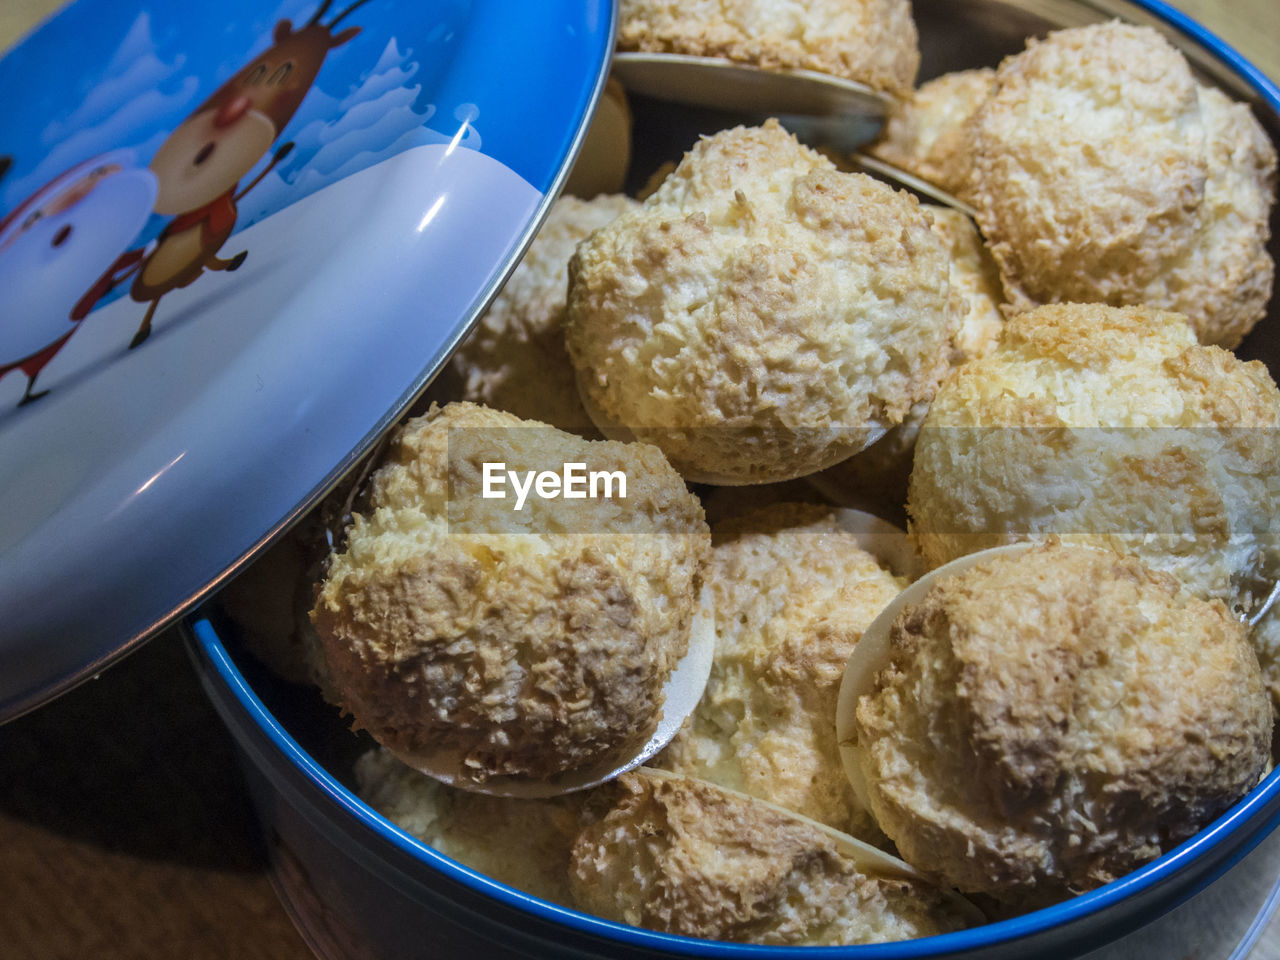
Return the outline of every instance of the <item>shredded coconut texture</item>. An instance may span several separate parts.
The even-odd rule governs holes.
[[[1185,316],[1156,310],[1085,305],[1049,305],[1011,319],[994,351],[956,369],[941,387],[919,431],[909,491],[910,525],[927,565],[933,567],[981,548],[1050,534],[1139,556],[1150,566],[1176,574],[1198,595],[1249,605],[1265,594],[1277,570],[1276,545],[1268,532],[1280,506],[1280,393],[1261,362],[1243,362],[1222,348],[1199,346]]]
[[[879,432],[900,422],[915,402],[930,397],[946,369],[959,317],[950,306],[947,251],[917,200],[867,176],[844,173],[771,121],[759,128],[736,128],[702,140],[639,209],[623,215],[581,243],[571,263],[566,338],[586,408],[607,433],[611,424],[658,446],[689,479],[725,484],[762,483],[810,474],[857,451]]]
[[[855,536],[839,529],[834,512],[818,505],[778,504],[725,523],[713,531],[713,552],[707,575],[717,610],[715,661],[703,700],[655,765],[737,790],[788,808],[834,828],[873,842],[883,839],[867,812],[860,807],[844,774],[835,736],[836,703],[845,665],[863,630],[904,585],[858,545]]]
[[[946,243],[950,253],[949,281],[953,308],[962,318],[950,359],[952,368],[989,352],[997,342],[1004,320],[1001,308],[1003,297],[998,268],[969,217],[955,210],[930,206],[934,230]],[[902,422],[866,449],[823,472],[823,488],[840,490],[840,501],[878,505],[885,504],[900,509],[905,502],[916,437],[931,403],[922,400],[914,404]]]
[[[1166,852],[1208,824],[1260,780],[1268,761],[1273,716],[1258,665],[1243,628],[1221,603],[1193,599],[1171,577],[1148,570],[1138,561],[1087,548],[1048,544],[1013,557],[995,558],[936,584],[919,603],[903,611],[890,630],[891,659],[857,705],[854,747],[876,818],[906,860],[967,892],[982,892],[1027,908],[1099,886]]]
[[[570,887],[581,908],[615,921],[685,936],[753,943],[791,945],[840,945],[892,941],[928,936],[962,928],[966,919],[954,903],[928,882],[866,873],[828,832],[785,812],[692,779],[663,780],[638,772],[617,780],[618,801],[604,817],[582,831],[572,849]]]
[[[917,32],[908,0],[637,0],[622,0],[619,13],[618,49],[718,57],[771,69],[805,69],[837,75],[901,97],[910,93],[920,62]]]
[[[1201,342],[1233,348],[1263,315],[1273,284],[1274,264],[1267,250],[1269,212],[1275,196],[1276,151],[1248,107],[1196,82],[1184,57],[1152,28],[1112,23],[1056,32],[1000,64],[993,94],[983,102],[965,128],[965,149],[971,160],[966,195],[1000,265],[1009,303],[1019,311],[1046,302],[1091,302],[1158,307],[1187,314]]]
[[[663,702],[662,685],[686,649],[710,538],[699,504],[657,450],[644,445],[588,440],[471,404],[452,404],[406,424],[395,437],[372,483],[369,514],[354,517],[344,549],[333,557],[313,611],[332,682],[356,723],[402,758],[456,756],[468,779],[480,782],[492,775],[548,777],[621,754],[644,743],[657,726]],[[456,496],[461,489],[477,494],[483,461],[503,461],[511,469],[534,469],[580,460],[596,470],[624,470],[629,480],[626,500],[531,500],[519,515],[508,500]]]
[[[1273,608],[1266,616],[1252,628],[1250,635],[1258,657],[1264,681],[1271,699],[1273,713],[1280,712],[1280,612]]]
[[[949,73],[923,84],[907,99],[901,101],[890,115],[880,138],[869,149],[874,156],[958,195],[967,189],[969,158],[964,133],[965,124],[995,89],[995,72],[990,67]]]

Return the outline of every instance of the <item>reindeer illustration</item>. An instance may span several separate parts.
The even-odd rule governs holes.
[[[76,307],[82,315],[114,286],[133,276],[130,297],[148,308],[130,344],[131,350],[148,339],[157,307],[164,294],[193,283],[205,271],[235,271],[245,260],[248,250],[224,259],[219,254],[235,228],[238,202],[293,150],[291,141],[280,145],[268,166],[241,190],[238,182],[266,155],[309,91],[330,51],[354,38],[361,28],[352,26],[335,33],[335,26],[368,0],[356,0],[326,24],[321,23],[333,0],[324,0],[303,27],[295,29],[287,18],[279,21],[273,31],[273,44],[233,75],[168,136],[149,164],[159,184],[155,212],[172,218],[145,256],[133,251],[122,256]]]

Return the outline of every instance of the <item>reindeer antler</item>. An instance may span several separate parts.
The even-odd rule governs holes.
[[[330,31],[342,20],[369,0],[356,0],[353,3],[335,17],[327,26]],[[329,6],[329,2],[325,2],[325,7]]]
[[[321,4],[314,14],[310,17],[305,26],[309,26],[317,24],[332,4],[332,0],[322,0]]]

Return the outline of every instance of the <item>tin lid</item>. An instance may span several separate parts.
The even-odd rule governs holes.
[[[511,4],[495,0],[282,0],[273,6],[245,0],[208,4],[140,4],[135,0],[78,0],[0,60],[0,92],[8,109],[0,151],[11,159],[0,185],[0,589],[0,722],[38,706],[140,643],[210,593],[322,497],[420,393],[513,268],[563,181],[607,74],[615,14],[607,0]]]

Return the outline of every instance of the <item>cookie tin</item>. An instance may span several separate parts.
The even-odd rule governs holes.
[[[604,0],[512,4],[496,0],[288,0],[182,4],[111,0],[80,0],[45,23],[0,61],[0,94],[7,104],[0,153],[0,491],[0,721],[17,716],[105,666],[209,595],[323,495],[419,394],[516,263],[564,179],[606,78],[615,13]]]
[[[771,958],[863,960],[946,958],[997,960],[1032,957],[1146,960],[1188,955],[1243,960],[1254,948],[1279,898],[1280,840],[1270,834],[1280,820],[1280,772],[1274,772],[1213,824],[1164,856],[1119,880],[1056,906],[978,928],[926,939],[863,947],[783,948],[694,940],[622,926],[528,896],[446,858],[382,818],[353,794],[351,768],[354,752],[365,748],[318,696],[273,679],[244,651],[215,600],[183,621],[182,628],[203,684],[242,750],[246,774],[265,829],[277,890],[316,955],[330,959],[492,956],[531,958]],[[1280,143],[1280,89],[1221,40],[1158,0],[969,0],[914,0],[924,59],[922,80],[955,69],[992,65],[1022,49],[1026,37],[1116,16],[1156,26],[1183,49],[1203,79],[1250,103],[1274,142]],[[1239,351],[1280,371],[1280,309],[1273,300],[1270,314]],[[636,144],[653,146],[666,132],[663,106],[636,106]],[[1280,254],[1280,225],[1273,214],[1271,255]]]

